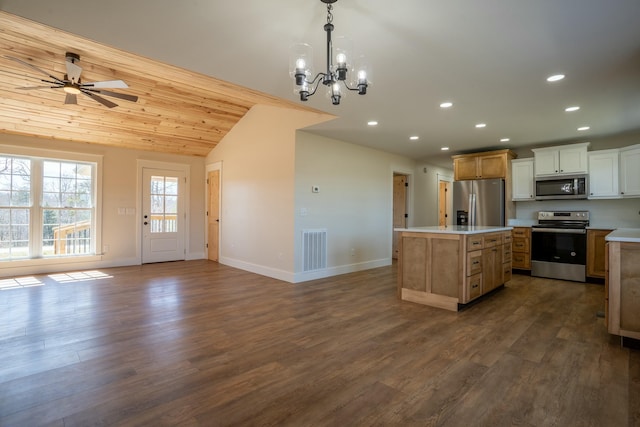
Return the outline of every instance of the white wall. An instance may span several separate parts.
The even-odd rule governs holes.
[[[392,241],[393,172],[413,173],[415,165],[412,160],[400,156],[300,131],[297,138],[295,157],[295,258],[296,282],[391,264]],[[302,233],[304,229],[313,229],[326,228],[328,233],[327,240],[328,254],[326,271],[303,272],[302,251]],[[320,191],[313,194],[311,186],[318,186]],[[410,200],[414,196],[410,187]]]
[[[334,118],[329,115],[259,105],[252,108],[225,137],[207,157],[206,164],[221,162],[221,193],[220,248],[219,259],[221,263],[290,282],[294,282],[294,225],[295,147],[296,129]]]
[[[186,259],[204,258],[204,201],[200,195],[204,194],[205,167],[204,158],[133,150],[48,139],[0,134],[0,152],[4,145],[98,155],[103,156],[102,187],[102,246],[109,246],[109,251],[99,256],[97,261],[83,262],[77,260],[66,260],[52,259],[45,262],[12,261],[9,266],[3,266],[0,276],[30,274],[81,269],[141,264],[141,249],[137,241],[141,232],[139,211],[132,215],[118,215],[118,208],[135,208],[139,205],[137,160],[148,160],[167,163],[177,163],[190,165],[190,188],[191,200],[187,209],[189,232],[186,238],[188,242]]]

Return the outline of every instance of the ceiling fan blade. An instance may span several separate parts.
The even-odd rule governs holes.
[[[117,106],[118,105],[89,91],[85,90],[81,92],[109,108],[112,108]]]
[[[114,80],[110,81],[104,81],[85,83],[79,85],[84,88],[128,88],[128,85],[124,81],[120,80]]]
[[[137,96],[126,94],[119,93],[106,90],[100,90],[84,88],[80,88],[84,91],[88,91],[99,94],[126,100],[134,102],[137,102],[138,98],[138,96]]]
[[[74,63],[70,62],[72,61],[67,60],[65,62],[67,73],[67,78],[71,81],[75,83],[79,82],[80,81],[80,77],[82,70],[82,68]]]
[[[43,86],[36,86],[20,87],[16,87],[16,89],[23,90],[45,89],[58,89],[64,87],[61,85],[53,84],[55,85]]]
[[[77,96],[74,94],[67,93],[66,96],[64,104],[77,104]]]
[[[36,71],[47,76],[52,79],[61,84],[64,84],[64,81],[56,77],[37,67],[29,63],[18,58],[13,57],[5,55],[2,56],[6,58],[19,63]]]

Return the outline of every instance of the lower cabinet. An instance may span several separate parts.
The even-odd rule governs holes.
[[[607,328],[609,333],[629,338],[640,339],[640,290],[640,243],[609,241],[608,245],[608,276],[606,282],[605,312]]]
[[[531,245],[531,228],[527,227],[514,227],[512,233],[512,265],[514,269],[529,270],[531,269],[530,247]]]

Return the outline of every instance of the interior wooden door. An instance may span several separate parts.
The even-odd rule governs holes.
[[[451,182],[442,180],[440,180],[439,183],[438,208],[438,222],[439,226],[452,225],[452,218],[451,213],[452,209],[451,188]]]
[[[407,188],[407,175],[394,175],[393,194],[393,228],[403,228],[407,226],[406,194]],[[393,231],[393,238],[392,259],[398,259],[398,243],[400,232]]]
[[[208,259],[217,262],[219,258],[219,230],[220,210],[219,208],[220,204],[219,200],[220,190],[220,170],[214,170],[208,172],[207,180],[208,184],[208,238]]]

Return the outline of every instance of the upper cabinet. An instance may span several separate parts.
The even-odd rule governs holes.
[[[511,161],[512,175],[512,201],[534,200],[534,161],[531,157],[524,159],[516,159]]]
[[[498,150],[489,152],[470,154],[452,156],[454,163],[454,178],[456,181],[465,180],[500,178],[507,178],[509,168],[508,167],[510,160],[515,157],[514,153],[509,150]]]
[[[640,196],[640,144],[620,149],[620,194],[624,197],[636,197]]]
[[[620,150],[616,149],[593,151],[588,154],[589,172],[589,188],[588,199],[609,198],[620,198],[619,181],[619,156]]]
[[[556,147],[550,147],[533,149],[535,162],[535,176],[566,174],[574,174],[587,173],[588,169],[588,162],[587,149],[590,143],[582,143]]]

